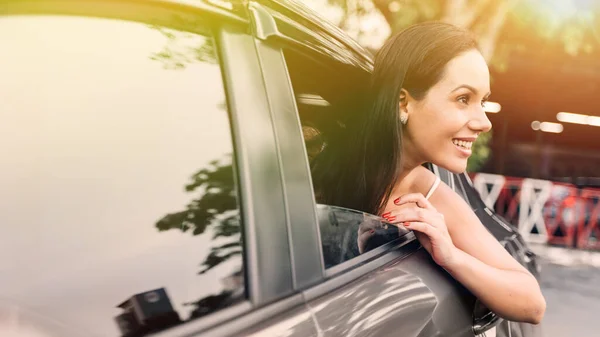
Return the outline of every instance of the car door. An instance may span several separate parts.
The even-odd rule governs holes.
[[[294,289],[283,185],[267,97],[253,37],[248,32],[247,8],[228,2],[213,4],[206,2],[70,0],[52,1],[0,0],[0,43],[3,47],[0,63],[0,139],[2,145],[0,187],[0,250],[2,258],[0,289],[0,336],[229,336],[234,335],[317,336],[315,325],[301,294]]]
[[[327,127],[328,117],[332,118],[353,106],[353,99],[362,91],[354,86],[369,76],[369,57],[346,46],[353,42],[343,43],[327,34],[325,24],[294,7],[293,15],[274,5],[250,3],[256,35],[259,42],[258,54],[262,64],[273,117],[285,185],[285,202],[289,217],[291,252],[295,289],[301,290],[321,336],[473,336],[473,312],[475,300],[471,294],[434,263],[415,238],[414,234],[382,222],[381,218],[361,212],[327,205],[317,205],[311,185],[309,159],[312,153],[320,148],[317,127]],[[282,81],[280,75],[288,73],[289,79]],[[298,24],[311,17],[310,24]]]

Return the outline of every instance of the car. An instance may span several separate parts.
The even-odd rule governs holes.
[[[355,108],[373,67],[371,55],[343,32],[297,2],[271,0],[247,1],[209,0],[0,0],[0,40],[2,44],[0,95],[2,157],[0,224],[2,267],[0,294],[0,335],[35,336],[408,336],[474,336],[507,325],[432,260],[410,231],[392,226],[380,217],[355,210],[315,203],[309,160],[319,146],[319,134],[310,134],[315,125],[326,128],[336,115]],[[468,201],[485,225],[521,263],[537,273],[537,261],[515,230],[485,207],[465,176],[429,167]]]

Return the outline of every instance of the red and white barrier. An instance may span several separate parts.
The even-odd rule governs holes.
[[[515,178],[498,175],[479,173],[472,176],[474,186],[486,204],[518,228],[524,239],[530,242],[543,243],[586,249],[600,249],[600,189],[585,188],[580,189],[571,184],[559,183],[544,180]]]
[[[583,201],[584,214],[578,228],[577,243],[577,248],[600,249],[600,230],[598,221],[600,216],[600,189],[586,189],[581,192],[580,197]]]

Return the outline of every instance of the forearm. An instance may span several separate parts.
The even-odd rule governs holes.
[[[499,269],[486,264],[457,248],[453,262],[445,268],[453,277],[467,288],[485,304],[488,308],[504,318],[515,321],[521,321],[538,324],[543,316],[546,304],[537,281],[532,275],[524,271]]]

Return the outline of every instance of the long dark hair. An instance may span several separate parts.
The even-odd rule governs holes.
[[[467,31],[452,25],[438,22],[430,22],[414,25],[391,37],[377,53],[367,99],[363,108],[348,114],[340,137],[330,137],[326,149],[312,162],[313,176],[319,202],[360,210],[377,215],[386,204],[397,181],[401,168],[401,143],[402,127],[399,117],[400,89],[406,89],[412,97],[418,100],[424,98],[428,90],[441,79],[446,64],[455,57],[466,51],[477,48],[476,42],[472,34]]]

